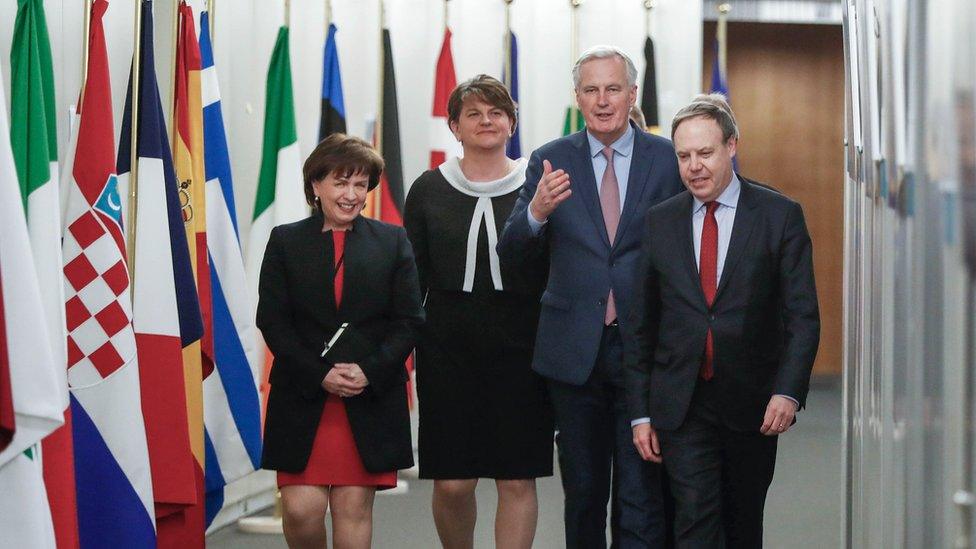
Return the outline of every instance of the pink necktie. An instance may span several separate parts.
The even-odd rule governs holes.
[[[711,307],[715,298],[717,286],[718,227],[715,212],[719,204],[715,201],[706,203],[706,212],[701,235],[699,267],[700,281],[707,305]],[[714,372],[713,368],[714,346],[711,328],[707,330],[705,350],[700,370],[700,377],[706,381],[712,379]]]
[[[607,160],[607,166],[604,172],[600,188],[600,199],[601,207],[609,240],[612,246],[614,241],[620,218],[620,198],[619,187],[615,173],[613,160],[614,150],[610,147],[605,147],[602,152]],[[605,324],[610,325],[617,317],[613,292],[611,287],[607,300],[607,305],[605,315]]]

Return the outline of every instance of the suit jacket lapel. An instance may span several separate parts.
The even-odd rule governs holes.
[[[729,245],[726,255],[721,279],[716,292],[716,301],[720,298],[723,290],[727,285],[749,241],[757,217],[751,210],[755,207],[754,198],[754,191],[746,180],[739,177],[741,189]]]
[[[304,255],[310,259],[307,266],[311,275],[310,279],[314,285],[309,294],[309,299],[313,300],[322,299],[318,304],[326,311],[335,311],[335,304],[333,288],[334,264],[334,246],[331,233],[322,233],[322,217],[313,215],[306,229],[305,238],[307,250]]]
[[[575,145],[579,149],[577,153],[572,155],[573,169],[571,173],[571,190],[579,196],[593,221],[604,244],[609,248],[610,244],[599,200],[598,185],[595,179],[589,146],[585,130],[576,134]]]
[[[638,206],[645,191],[653,163],[653,160],[649,145],[649,141],[640,129],[634,127],[634,144],[631,154],[631,162],[628,180],[627,190],[614,244],[620,242],[623,234],[630,222],[635,217]]]
[[[698,268],[695,256],[693,226],[692,218],[693,196],[686,191],[682,196],[679,213],[675,225],[678,229],[677,245],[681,255],[680,260],[683,264],[690,282],[693,287],[693,292],[698,298],[703,307],[708,306],[701,286]]]
[[[369,252],[368,247],[369,239],[365,233],[369,229],[360,215],[354,220],[352,230],[347,231],[345,238],[343,263],[344,267],[344,285],[341,303],[337,309],[337,315],[362,299],[360,292],[369,285],[361,278],[367,274],[366,264]]]

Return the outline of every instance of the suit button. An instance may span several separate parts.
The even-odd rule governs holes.
[[[716,319],[716,315],[712,314],[708,316],[710,321],[714,321]]]
[[[600,306],[602,307],[606,305],[605,299],[601,299],[599,300],[598,301],[598,306]]]

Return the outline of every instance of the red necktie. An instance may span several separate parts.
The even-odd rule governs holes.
[[[615,173],[613,161],[614,151],[611,147],[605,147],[602,152],[607,160],[607,165],[602,178],[599,194],[601,207],[610,243],[613,244],[620,218],[620,195],[618,182]],[[605,325],[610,325],[617,317],[612,287],[608,295],[605,316]]]
[[[706,211],[701,235],[699,269],[700,281],[707,305],[710,309],[715,299],[717,285],[718,228],[715,212],[719,204],[715,201],[706,203]],[[711,379],[714,373],[713,368],[714,346],[711,328],[709,328],[706,337],[705,350],[699,374],[701,378],[707,381]]]

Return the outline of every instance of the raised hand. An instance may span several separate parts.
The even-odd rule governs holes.
[[[530,204],[530,213],[537,221],[545,221],[559,205],[571,196],[572,192],[570,188],[570,177],[563,169],[553,170],[551,163],[547,160],[543,160],[543,175],[536,188],[535,194]]]

